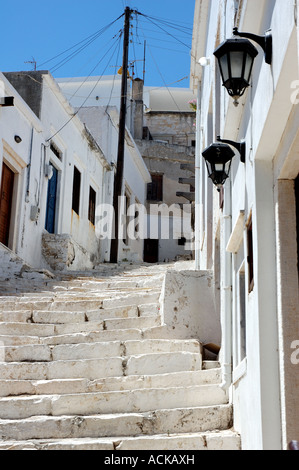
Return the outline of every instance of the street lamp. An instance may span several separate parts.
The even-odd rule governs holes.
[[[202,154],[206,162],[209,177],[217,188],[219,192],[221,188],[225,183],[229,176],[232,160],[235,154],[229,145],[221,143],[214,143],[204,150]]]
[[[219,65],[224,87],[226,88],[230,96],[234,98],[234,102],[235,106],[238,106],[238,99],[243,96],[246,90],[250,85],[250,81],[254,60],[258,54],[257,50],[249,40],[245,39],[238,39],[235,38],[227,40],[223,43],[215,50],[214,54],[218,60]]]
[[[238,100],[245,92],[249,86],[254,60],[258,54],[258,51],[249,40],[249,39],[255,42],[264,50],[266,63],[271,65],[273,52],[273,41],[271,32],[267,31],[264,36],[259,36],[251,33],[239,32],[237,28],[233,28],[233,35],[238,36],[243,39],[235,38],[229,39],[224,42],[215,50],[214,54],[218,60],[224,86],[227,90],[230,96],[234,97],[234,104],[238,107]]]

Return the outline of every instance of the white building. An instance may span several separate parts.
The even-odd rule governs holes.
[[[191,205],[189,200],[181,196],[177,196],[177,192],[190,193],[190,184],[179,184],[179,178],[192,179],[194,173],[180,168],[182,164],[191,165],[194,169],[194,145],[195,141],[194,112],[191,111],[189,103],[194,97],[193,91],[185,88],[143,87],[143,80],[138,79],[130,81],[132,86],[128,88],[127,125],[135,141],[153,180],[148,190],[146,208],[148,216],[143,224],[145,228],[143,235],[146,239],[143,257],[147,262],[161,262],[182,257],[191,257],[192,251]],[[107,110],[103,115],[104,119],[111,107],[119,108],[121,88],[121,75],[112,76],[81,78],[68,78],[56,79],[63,93],[75,108],[80,108],[84,102],[83,112],[84,119],[95,114],[97,108]],[[152,187],[159,184],[159,190],[153,195],[151,191]],[[125,251],[122,256],[126,259],[131,259],[130,255],[125,256],[127,246],[121,246]],[[135,202],[128,190],[129,200]],[[137,200],[143,201],[144,197],[138,196]],[[184,212],[178,205],[185,205]],[[90,118],[88,122],[88,128],[92,125]],[[93,128],[93,135],[97,135],[97,131]]]
[[[6,221],[5,233],[0,241],[25,261],[35,267],[47,267],[60,270],[67,268],[73,270],[94,268],[98,263],[110,259],[110,244],[100,239],[96,229],[97,222],[96,208],[102,204],[112,204],[113,193],[114,169],[117,156],[115,150],[118,138],[117,132],[107,133],[102,141],[107,155],[86,126],[80,119],[61,92],[57,84],[48,72],[20,72],[1,75],[3,96],[15,96],[15,107],[1,109],[1,162],[2,167],[1,190],[3,194],[9,186],[10,194],[5,205],[1,203],[1,222]],[[128,188],[131,197],[135,197],[135,187],[140,203],[145,198],[146,184],[150,180],[142,159],[132,142],[128,141],[126,147],[128,164],[136,171],[134,185],[127,174],[124,187]],[[134,259],[142,260],[143,242],[139,241],[127,249]],[[107,123],[112,119],[108,114],[100,118]],[[120,249],[120,260],[128,257]],[[99,128],[105,127],[102,121]]]
[[[219,297],[222,327],[222,351],[223,385],[229,390],[234,406],[234,426],[242,434],[243,448],[253,450],[286,449],[289,441],[299,439],[299,363],[298,359],[299,337],[298,256],[299,223],[298,209],[299,205],[298,180],[299,169],[298,47],[298,12],[293,0],[196,0],[191,72],[193,89],[198,92],[196,178],[196,225],[197,269],[213,269],[215,279],[220,285]],[[214,52],[223,41],[232,37],[234,26],[240,31],[262,35],[270,28],[273,38],[273,58],[271,66],[265,63],[263,50],[255,43],[259,53],[255,60],[250,86],[236,108],[223,85]],[[225,183],[222,201],[209,178],[202,154],[203,150],[216,141],[217,136],[237,142],[246,139],[246,164],[241,163],[238,152],[233,160],[230,179]],[[198,63],[203,56],[208,59],[201,62],[205,67]]]

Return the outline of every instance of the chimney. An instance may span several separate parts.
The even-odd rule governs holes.
[[[137,79],[133,80],[132,85],[132,102],[133,100],[132,107],[132,132],[134,139],[142,140],[143,136],[143,114],[144,110],[143,97],[143,92],[144,84],[143,80],[137,78]]]

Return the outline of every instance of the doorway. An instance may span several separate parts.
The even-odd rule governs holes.
[[[158,263],[159,259],[159,240],[157,239],[147,239],[145,240],[144,241],[144,262],[155,264],[153,263]]]
[[[56,211],[57,194],[58,174],[58,170],[52,165],[53,171],[53,175],[48,184],[47,206],[46,213],[46,218],[45,229],[51,234],[55,234]]]
[[[0,200],[0,242],[4,245],[8,247],[9,242],[10,228],[11,219],[12,205],[14,186],[14,172],[3,162],[1,183]]]

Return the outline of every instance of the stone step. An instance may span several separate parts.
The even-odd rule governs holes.
[[[166,404],[168,409],[175,409],[179,407],[188,408],[204,406],[221,405],[227,403],[227,394],[217,385],[205,385],[201,386],[174,388],[142,389],[126,391],[122,391],[74,394],[72,395],[54,395],[23,397],[0,398],[0,419],[25,419],[34,416],[58,416],[71,415],[78,416],[106,414],[133,413],[147,412],[164,409]]]
[[[131,375],[152,375],[185,371],[201,370],[202,364],[202,360],[201,355],[188,352],[175,352],[171,353],[145,354],[144,355],[125,357],[115,357],[107,358],[80,360],[75,360],[48,362],[25,363],[20,362],[14,363],[0,363],[0,376],[2,380],[40,380],[84,378],[92,380],[108,377],[119,377]]]
[[[105,308],[113,308],[143,304],[147,304],[158,303],[160,298],[161,290],[144,291],[136,293],[135,291],[121,295],[117,292],[115,296],[110,292],[104,293],[85,296],[80,299],[76,295],[60,296],[54,296],[52,292],[43,297],[0,297],[0,312],[29,310],[30,311],[55,311],[86,312],[97,309]]]
[[[71,334],[96,331],[136,329],[142,330],[144,329],[156,327],[161,325],[161,318],[158,316],[145,317],[131,318],[115,318],[99,322],[90,322],[86,321],[81,323],[59,324],[46,324],[22,323],[18,322],[14,323],[0,323],[0,335],[9,336],[31,336],[46,337],[60,335]]]
[[[10,330],[11,334],[0,334],[0,342],[4,345],[9,346],[9,345],[13,346],[33,344],[46,344],[50,345],[69,344],[89,343],[107,341],[114,341],[116,338],[122,341],[129,340],[156,339],[186,339],[188,332],[188,328],[182,328],[179,332],[165,325],[141,329],[137,329],[138,325],[134,322],[134,328],[119,329],[92,331],[86,331],[70,333],[65,333],[58,334],[56,328],[56,334],[53,333],[53,327],[51,336],[33,336],[32,331],[30,335],[20,335],[14,334],[14,330]]]
[[[179,352],[183,351],[195,353],[200,353],[200,347],[198,342],[194,340],[179,341],[161,340],[143,340],[141,341],[122,341],[91,343],[73,345],[69,344],[54,346],[42,345],[10,346],[0,347],[0,356],[3,362],[34,362],[68,360],[90,359],[128,356],[155,353]]]
[[[143,316],[157,316],[160,311],[160,306],[157,304],[147,304],[138,306],[134,305],[108,309],[98,309],[85,312],[51,311],[33,311],[29,310],[17,311],[8,311],[0,313],[0,322],[7,323],[24,323],[49,324],[82,323],[86,321],[95,322],[100,322],[106,319],[121,318],[135,318]]]
[[[26,449],[31,450],[58,451],[82,450],[97,451],[111,451],[142,450],[175,451],[179,450],[198,451],[237,451],[241,450],[240,436],[235,432],[228,430],[229,431],[184,434],[144,436],[132,438],[119,437],[109,438],[91,438],[51,440],[43,440],[19,441],[21,442],[11,441],[0,443],[0,451],[5,450],[13,450],[17,451]],[[120,453],[119,456],[115,455],[115,458],[123,458]],[[161,455],[158,462],[163,462]]]
[[[3,397],[27,395],[44,395],[84,393],[103,392],[152,388],[168,388],[188,386],[187,387],[202,385],[216,385],[221,383],[221,368],[207,371],[179,372],[161,375],[133,376],[105,378],[91,381],[87,379],[70,379],[48,380],[35,381],[31,380],[0,380],[0,396]]]
[[[232,426],[232,405],[219,405],[217,406],[192,408],[166,409],[143,413],[126,413],[110,415],[72,416],[65,415],[60,417],[46,416],[38,416],[26,419],[16,420],[0,420],[0,437],[1,441],[16,440],[47,439],[67,439],[72,435],[72,439],[81,438],[107,438],[115,436],[124,437],[151,436],[159,434],[169,434],[198,433],[217,430],[229,430]]]

